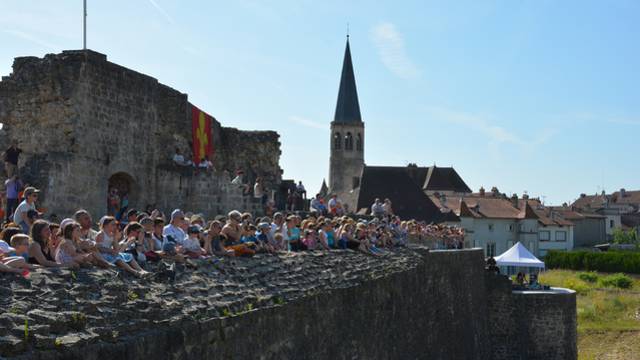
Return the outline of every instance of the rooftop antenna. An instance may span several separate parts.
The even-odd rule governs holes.
[[[86,28],[87,8],[87,0],[83,0],[83,50],[85,50],[87,49],[86,44]]]

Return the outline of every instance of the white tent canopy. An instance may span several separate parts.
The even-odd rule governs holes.
[[[545,267],[544,262],[541,261],[528,251],[526,247],[519,242],[512,247],[508,250],[499,256],[495,257],[495,260],[498,266],[532,267],[543,268]]]

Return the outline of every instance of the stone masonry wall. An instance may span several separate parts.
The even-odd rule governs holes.
[[[191,106],[186,95],[159,83],[156,79],[107,61],[105,55],[90,51],[65,51],[60,54],[50,54],[41,59],[33,57],[15,58],[12,74],[0,81],[0,123],[4,124],[0,136],[0,146],[5,149],[11,141],[17,141],[24,152],[19,165],[24,180],[44,190],[40,206],[60,215],[67,215],[79,207],[85,207],[98,217],[105,213],[108,179],[115,174],[123,174],[132,181],[131,205],[140,209],[149,204],[164,203],[171,207],[181,207],[214,215],[219,209],[239,208],[246,211],[257,207],[254,201],[237,197],[238,190],[223,186],[220,179],[211,181],[212,177],[221,178],[225,169],[233,174],[236,169],[244,169],[250,174],[249,181],[263,175],[269,188],[275,188],[279,182],[281,171],[279,167],[280,146],[278,133],[267,131],[244,131],[223,127],[214,118],[213,139],[215,154],[213,160],[217,172],[208,178],[180,170],[170,162],[175,148],[190,149],[191,133]],[[196,196],[180,196],[181,191],[219,200],[215,202],[203,201]],[[182,202],[169,202],[168,199],[182,199]]]
[[[360,268],[335,274],[353,279],[358,284],[327,288],[281,303],[222,318],[173,317],[164,319],[161,326],[149,326],[116,341],[78,342],[76,346],[28,354],[31,359],[96,359],[107,358],[130,359],[146,358],[163,359],[203,359],[207,358],[260,359],[575,359],[575,294],[538,296],[514,295],[501,277],[485,274],[482,249],[429,252],[425,249],[416,249],[419,261],[401,271],[393,271],[381,276]],[[292,271],[303,273],[310,269],[305,265],[318,255],[309,254],[312,258],[291,268],[273,268],[267,278],[280,280],[262,284],[267,289],[279,289],[283,292],[297,291],[290,285]],[[404,261],[414,263],[413,254],[379,259],[374,264],[389,262],[399,264]],[[318,258],[326,265],[337,259],[336,254]],[[349,255],[357,265],[365,255]],[[264,259],[259,264],[274,266],[275,262]],[[224,287],[237,286],[227,281]],[[206,294],[210,289],[199,287]],[[197,296],[195,289],[190,296]]]
[[[525,293],[521,292],[511,292],[511,283],[506,277],[487,272],[485,283],[487,287],[489,338],[493,352],[493,358],[497,360],[506,359],[577,359],[577,326],[576,297],[574,292],[561,294],[550,292]]]

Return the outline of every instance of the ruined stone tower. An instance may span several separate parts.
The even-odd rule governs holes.
[[[364,163],[364,124],[361,117],[348,37],[347,41],[336,108],[334,119],[331,123],[330,158],[329,189],[331,193],[335,193],[347,204],[352,203],[351,198],[352,190],[359,186],[360,178]]]

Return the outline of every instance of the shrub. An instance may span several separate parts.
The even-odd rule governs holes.
[[[600,285],[607,287],[615,287],[623,289],[627,289],[632,287],[634,281],[630,277],[626,275],[621,273],[610,275],[605,277],[600,280]]]
[[[576,251],[565,252],[559,251],[549,251],[544,260],[547,268],[560,268],[576,270],[596,271],[603,272],[619,272],[640,274],[640,253],[636,252],[616,252],[618,251],[606,252]]]
[[[578,276],[579,279],[585,281],[585,282],[594,283],[598,281],[598,277],[597,273],[593,272],[582,272],[584,273],[579,273]]]
[[[587,294],[590,290],[589,286],[581,282],[574,279],[566,279],[563,284],[563,287],[566,288],[574,290],[577,293],[583,295]]]

